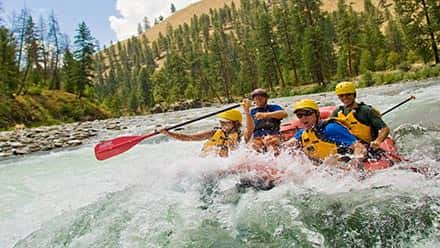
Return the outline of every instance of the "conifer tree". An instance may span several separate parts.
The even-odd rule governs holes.
[[[62,52],[62,36],[59,25],[54,12],[52,11],[49,17],[48,25],[49,29],[48,34],[48,39],[50,42],[51,51],[50,54],[50,68],[51,72],[50,89],[61,89],[59,74],[58,70],[59,70],[60,57]]]
[[[440,57],[438,49],[440,36],[440,2],[433,0],[395,0],[395,10],[399,17],[399,20],[403,28],[407,43],[415,51],[422,57],[425,63],[426,63],[433,59],[436,64],[440,63]]]
[[[264,81],[263,85],[270,89],[274,89],[274,86],[278,86],[285,87],[285,82],[282,74],[278,56],[278,49],[277,44],[274,39],[273,28],[271,17],[267,9],[267,7],[264,2],[260,8],[260,10],[257,18],[257,24],[256,41],[258,52],[259,63],[261,76]]]
[[[25,35],[29,14],[29,10],[28,12],[27,8],[22,8],[20,12],[19,16],[13,18],[12,31],[16,38],[17,44],[17,59],[18,67],[21,69],[22,60],[24,52],[25,44]]]
[[[358,74],[357,67],[360,55],[359,32],[360,34],[360,21],[356,13],[353,9],[351,5],[347,5],[345,0],[338,0],[338,9],[335,14],[335,24],[337,35],[337,44],[339,48],[338,54],[337,69],[337,76],[340,80],[346,77],[352,77]]]
[[[93,70],[93,54],[95,50],[95,46],[94,39],[91,34],[89,29],[85,23],[86,22],[81,22],[78,27],[74,42],[75,46],[74,57],[77,61],[78,65],[77,78],[76,84],[75,91],[80,97],[84,96],[85,90],[87,86],[92,86]]]
[[[384,68],[385,50],[385,39],[383,34],[380,29],[384,21],[383,13],[372,4],[371,0],[364,0],[364,6],[365,10],[361,13],[362,22],[361,45],[362,49],[361,54],[361,59],[363,60],[360,64],[360,70],[362,73],[368,70],[373,71],[386,69]]]
[[[40,80],[39,76],[38,71],[41,71],[40,56],[40,49],[38,41],[38,36],[36,28],[32,16],[29,15],[27,20],[26,25],[24,36],[25,46],[26,62],[24,72],[22,77],[20,86],[18,90],[17,94],[22,94],[26,93],[30,83],[34,84],[34,85],[38,84]]]
[[[77,92],[76,91],[76,87],[78,79],[79,81],[78,74],[78,64],[76,60],[75,61],[74,56],[70,50],[66,49],[63,54],[63,66],[62,70],[64,85],[63,89],[68,92],[73,93]]]
[[[13,92],[15,92],[18,83],[17,80],[18,65],[15,57],[16,47],[14,38],[12,34],[9,30],[2,26],[0,26],[0,94],[8,95],[12,95]]]
[[[298,32],[295,31],[295,27],[293,24],[293,20],[289,7],[287,0],[281,0],[279,4],[274,6],[273,14],[274,16],[274,25],[277,31],[277,35],[279,40],[280,45],[280,56],[281,64],[284,64],[287,70],[291,70],[293,73],[293,80],[296,85],[299,82],[298,65],[301,61],[299,60],[300,56],[298,41]]]

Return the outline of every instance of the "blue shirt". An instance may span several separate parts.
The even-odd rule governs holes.
[[[259,112],[273,112],[278,111],[284,109],[280,106],[275,104],[267,104],[266,106],[262,107],[258,107],[251,109],[250,113],[252,117],[254,122],[255,128],[253,132],[253,137],[262,137],[268,135],[272,135],[279,134],[280,132],[280,120],[274,118],[270,118],[258,120],[255,118],[255,114]]]
[[[328,141],[336,144],[337,146],[348,147],[357,142],[357,138],[349,132],[347,128],[340,124],[334,122],[330,122],[322,128],[318,128],[317,132],[319,132],[319,136],[323,138],[326,141]],[[301,137],[305,129],[301,129],[296,132],[294,138],[297,140],[301,141]]]

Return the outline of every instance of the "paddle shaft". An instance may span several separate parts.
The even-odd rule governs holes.
[[[156,135],[160,133],[159,131],[155,131],[150,133],[139,136],[124,136],[101,142],[95,146],[95,157],[99,160],[104,160],[112,157],[122,153],[128,150],[132,147],[140,142],[145,139]],[[240,106],[240,104],[236,104],[221,110],[201,116],[197,118],[193,119],[165,128],[165,130],[169,130],[177,128],[200,120],[213,116],[231,109],[236,108]]]
[[[240,104],[236,104],[218,111],[201,116],[197,118],[180,123],[169,127],[164,128],[167,130],[169,130],[174,129],[191,123],[207,118],[218,114],[226,111],[229,110],[236,108],[240,106]]]
[[[397,108],[409,101],[415,99],[415,96],[410,96],[410,97],[406,99],[398,104],[385,111],[381,114],[382,116],[390,112],[396,108]]]
[[[236,108],[240,106],[240,104],[236,104],[234,105],[233,105],[224,109],[211,113],[201,116],[197,118],[186,121],[169,127],[166,127],[165,130],[171,130],[188,124],[204,119],[218,114],[226,111],[232,109]],[[156,135],[160,133],[159,131],[155,131],[155,132],[146,135],[144,136],[150,137]]]

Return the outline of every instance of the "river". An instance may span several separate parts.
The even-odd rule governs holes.
[[[307,161],[283,153],[276,161],[270,156],[250,153],[243,147],[226,159],[198,156],[202,142],[182,142],[169,139],[160,135],[146,140],[124,153],[104,161],[97,161],[93,154],[93,147],[100,140],[126,135],[142,134],[153,130],[157,124],[172,125],[219,109],[214,107],[119,119],[129,127],[118,131],[100,132],[97,138],[76,149],[54,151],[0,161],[0,247],[273,247],[440,247],[440,178],[435,173],[440,171],[440,79],[427,80],[359,89],[357,99],[368,103],[383,111],[412,95],[417,97],[383,117],[392,130],[401,153],[409,160],[362,180],[354,173],[315,168]],[[234,188],[240,176],[234,175],[219,179],[215,187],[207,181],[217,171],[249,159],[264,163],[270,163],[289,172],[281,184],[268,191],[247,190],[238,193]],[[212,127],[218,123],[214,117],[186,126],[183,131],[188,133]],[[309,95],[323,106],[339,104],[337,97],[331,92]],[[288,109],[289,119],[293,118],[292,104],[304,96],[270,99]],[[428,169],[428,176],[402,169],[409,166]],[[215,190],[210,194],[206,193],[206,188]]]

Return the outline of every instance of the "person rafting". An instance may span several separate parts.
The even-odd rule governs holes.
[[[279,152],[279,146],[281,141],[280,130],[280,124],[282,119],[288,116],[286,111],[281,106],[274,104],[268,104],[269,96],[265,89],[259,88],[251,92],[251,97],[256,106],[251,109],[252,101],[248,99],[244,100],[242,105],[246,116],[246,127],[244,133],[244,139],[246,143],[251,142],[252,147],[257,151],[262,152],[266,152],[268,148],[272,148],[276,156]]]
[[[367,153],[366,147],[353,135],[349,132],[347,128],[334,120],[321,120],[319,110],[318,104],[314,101],[310,99],[304,99],[297,102],[294,106],[294,113],[304,127],[304,128],[298,130],[293,138],[286,143],[287,146],[291,146],[299,148],[312,160],[321,163],[325,160],[332,158],[345,161],[350,160],[350,156],[345,156],[351,153],[358,162],[362,160],[366,157]]]
[[[230,151],[237,149],[239,143],[241,139],[241,131],[242,115],[240,111],[236,109],[232,109],[221,113],[217,115],[221,127],[193,134],[186,134],[171,132],[165,129],[161,129],[160,133],[181,141],[198,141],[207,140],[202,148],[202,155],[205,155],[213,153],[221,157],[227,157]]]
[[[356,102],[356,88],[354,82],[339,82],[335,88],[335,92],[339,99],[344,105],[340,106],[332,113],[331,118],[335,118],[339,122],[348,128],[350,132],[363,142],[369,145],[369,147],[375,150],[379,149],[381,143],[388,137],[390,130],[386,123],[382,120],[380,112],[369,105],[362,102],[360,103]]]

